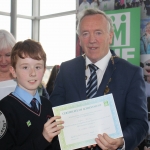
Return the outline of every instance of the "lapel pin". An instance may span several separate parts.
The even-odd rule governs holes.
[[[109,87],[107,85],[104,91],[104,95],[108,93],[109,91]]]

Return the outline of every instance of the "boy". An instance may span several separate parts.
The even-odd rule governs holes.
[[[62,125],[64,121],[55,121],[61,117],[57,116],[53,117],[52,108],[50,101],[43,97],[40,97],[38,93],[37,88],[41,82],[45,71],[46,65],[46,55],[40,43],[39,43],[29,39],[22,42],[19,42],[13,47],[11,57],[11,66],[10,70],[12,74],[17,80],[17,86],[14,92],[10,94],[0,101],[0,124],[1,128],[0,135],[0,149],[5,150],[58,150],[60,149],[58,141],[56,136],[60,133],[60,130],[64,127],[56,125]]]

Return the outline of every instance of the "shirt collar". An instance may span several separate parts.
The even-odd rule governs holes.
[[[107,54],[108,55],[106,55],[101,59],[95,63],[96,66],[103,71],[105,70],[111,57],[111,54],[110,49]],[[93,64],[89,58],[87,56],[86,59],[86,69],[89,64]]]
[[[38,90],[36,92],[34,96],[30,94],[30,93],[18,86],[17,86],[14,92],[12,93],[14,93],[21,99],[27,103],[30,104],[30,103],[33,98],[37,98],[36,99],[41,105],[40,95],[39,97]]]

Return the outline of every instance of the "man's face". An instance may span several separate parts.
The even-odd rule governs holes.
[[[98,61],[104,57],[108,52],[109,48],[109,46],[112,42],[113,34],[113,32],[109,32],[108,27],[108,23],[105,17],[99,14],[94,14],[96,15],[85,16],[81,21],[80,28],[80,32],[79,36],[80,44],[87,57],[94,63]]]
[[[150,74],[150,60],[147,60],[144,64],[144,69],[143,67],[144,72],[144,76],[145,75],[149,76]]]
[[[41,82],[45,71],[44,62],[43,60],[37,60],[27,57],[24,59],[23,59],[19,57],[18,57],[16,65],[16,69],[15,70],[12,66],[10,69],[11,72],[14,77],[17,78],[18,86],[19,86],[30,93],[32,95],[34,95],[36,91],[37,88]]]

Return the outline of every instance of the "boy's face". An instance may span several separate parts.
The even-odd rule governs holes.
[[[10,69],[11,72],[14,77],[18,79],[17,80],[18,86],[27,91],[31,94],[34,95],[36,91],[37,88],[41,82],[45,71],[44,62],[43,60],[37,60],[27,57],[24,59],[23,59],[19,57],[18,57],[16,65],[16,69],[15,70],[12,66]]]

